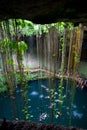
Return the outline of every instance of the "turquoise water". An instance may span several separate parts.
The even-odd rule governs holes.
[[[60,80],[58,79],[55,80],[51,79],[46,79],[42,80],[39,80],[31,81],[28,83],[28,87],[26,91],[26,97],[28,101],[27,105],[28,109],[28,114],[30,114],[31,118],[29,118],[30,121],[53,124],[68,126],[75,126],[75,127],[87,129],[87,90],[81,89],[75,85],[74,87],[73,83],[75,83],[72,81],[68,81],[64,80],[62,85],[64,88],[62,92],[63,93],[59,92]],[[10,95],[7,93],[0,94],[0,119],[3,119],[5,116],[5,118],[10,120],[14,120],[14,115],[15,115],[17,119],[22,120],[24,119],[23,110],[22,95],[22,91],[20,87],[20,85],[17,89],[12,101],[11,102]],[[76,90],[74,90],[75,86],[76,88]],[[73,88],[73,91],[70,90],[72,90]],[[75,95],[74,93],[75,91]],[[58,114],[59,112],[59,116]]]

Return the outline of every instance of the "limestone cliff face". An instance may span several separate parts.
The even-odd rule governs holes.
[[[11,18],[20,18],[29,20],[35,23],[42,23],[40,24],[51,23],[60,21],[77,22],[75,23],[79,22],[86,23],[87,21],[87,12],[86,1],[84,0],[83,1],[77,0],[0,0],[0,18],[1,20]]]

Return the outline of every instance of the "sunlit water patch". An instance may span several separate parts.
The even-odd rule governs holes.
[[[68,81],[64,80],[62,88],[62,93],[60,88],[59,90],[60,83],[61,83],[59,79],[54,80],[46,79],[44,80],[37,80],[29,82],[29,86],[26,91],[27,100],[29,101],[27,105],[28,109],[28,113],[32,116],[28,119],[31,121],[43,123],[53,124],[69,126],[74,126],[79,128],[83,128],[87,129],[87,99],[86,101],[87,95],[87,90],[82,89],[82,90],[78,87],[74,86],[72,81],[66,82]],[[8,93],[0,94],[0,119],[3,119],[4,117],[10,120],[14,120],[14,116],[16,116],[16,119],[21,120],[25,119],[24,118],[23,109],[22,95],[23,89],[22,91],[20,87],[18,88],[17,88],[16,92],[12,98],[13,98],[13,102]],[[76,91],[75,88],[76,87]]]

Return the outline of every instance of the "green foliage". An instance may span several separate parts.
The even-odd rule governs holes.
[[[34,26],[34,25],[31,21],[19,19],[9,19],[10,27],[10,32],[13,37],[15,34],[15,29],[17,24],[18,30],[17,29],[18,37],[25,36],[23,35],[29,36],[34,34],[35,33]],[[16,21],[16,25],[15,23]]]
[[[12,65],[13,63],[13,59],[7,59],[6,62],[7,64]]]
[[[39,25],[34,25],[34,29],[36,36],[37,34],[40,35],[43,33],[48,33],[49,29],[51,26],[50,24],[44,24],[46,25],[37,24]]]
[[[24,35],[29,36],[37,34],[41,35],[43,33],[48,33],[50,27],[55,26],[58,31],[62,36],[65,27],[68,27],[70,31],[72,29],[73,25],[72,23],[68,22],[60,22],[49,24],[45,24],[43,25],[39,24],[35,24],[30,21],[26,20],[18,19],[10,19],[8,20],[9,24],[10,34],[12,37],[16,35],[15,33],[16,25],[18,29],[17,31],[18,35],[18,37],[24,36],[26,36]],[[0,24],[2,24],[1,22]]]
[[[10,43],[10,42],[8,38],[5,38],[0,42],[0,46],[1,52],[5,51],[5,49],[7,49]]]
[[[19,43],[18,41],[18,48],[15,48],[19,50],[22,55],[23,55],[26,50],[27,50],[27,46],[25,42],[24,41],[20,41]]]
[[[20,35],[25,35],[29,36],[30,35],[34,35],[35,31],[34,29],[34,25],[31,21],[23,20],[19,19],[18,21],[17,19],[18,26],[20,27],[19,32],[22,34]]]
[[[0,74],[0,93],[3,92],[7,91],[6,79],[5,79],[4,75]]]

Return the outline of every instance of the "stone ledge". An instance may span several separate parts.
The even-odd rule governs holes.
[[[87,129],[82,129],[73,127],[69,127],[61,126],[50,124],[44,124],[32,122],[26,121],[8,121],[4,120],[2,121],[1,119],[0,124],[0,130],[85,130]]]

